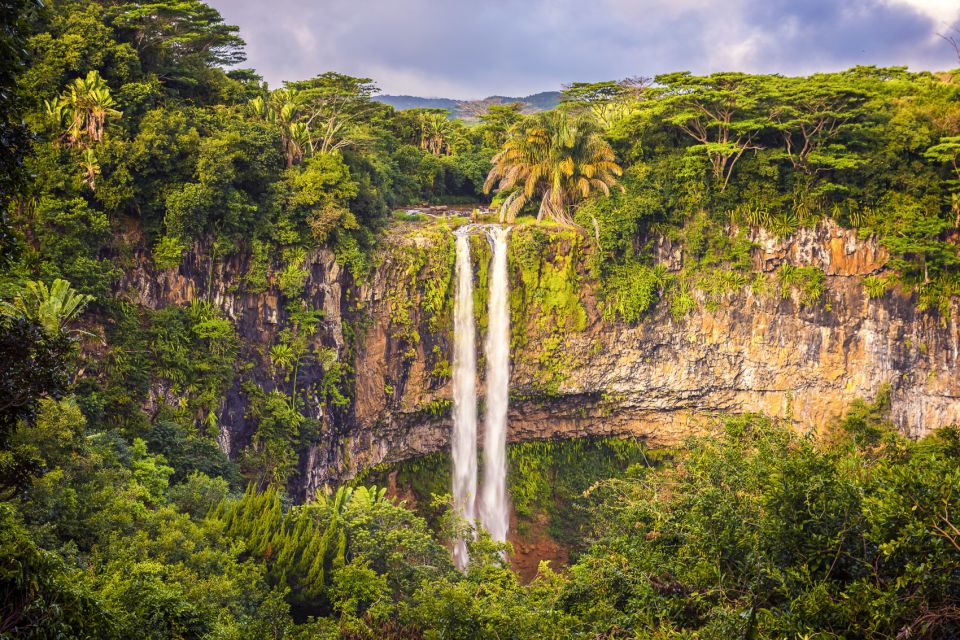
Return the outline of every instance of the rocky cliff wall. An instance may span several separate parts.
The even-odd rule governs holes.
[[[895,288],[876,300],[867,297],[861,276],[883,273],[886,255],[881,247],[827,221],[782,240],[756,231],[752,237],[754,268],[771,280],[779,265],[816,266],[825,273],[823,294],[818,302],[804,305],[796,291],[785,297],[744,285],[713,301],[699,295],[697,309],[678,320],[661,304],[634,326],[604,318],[596,285],[585,266],[590,260],[586,241],[570,232],[523,238],[530,229],[516,229],[517,250],[511,254],[513,319],[511,440],[631,434],[665,446],[678,443],[721,413],[759,412],[790,419],[800,429],[818,429],[840,414],[856,398],[871,398],[883,384],[891,385],[892,417],[904,432],[917,436],[939,426],[960,422],[958,303],[954,302],[950,319],[917,310],[914,299]],[[444,449],[449,437],[449,301],[452,296],[452,243],[447,233],[408,226],[395,229],[385,243],[379,265],[364,285],[353,285],[327,250],[309,254],[305,296],[325,313],[323,328],[314,339],[354,364],[353,405],[335,413],[316,403],[312,408],[325,425],[316,443],[302,456],[299,488],[302,496],[363,468]],[[123,286],[130,298],[151,308],[206,296],[238,324],[254,380],[273,339],[286,320],[283,302],[275,291],[245,295],[237,283],[246,266],[237,258],[209,267],[199,246],[179,269],[156,273],[143,266],[128,273]],[[251,436],[239,382],[226,399],[220,418],[223,448],[235,454]],[[683,267],[683,248],[660,238],[652,244],[656,260],[672,271]],[[485,246],[479,238],[475,243],[480,337],[484,331]],[[316,365],[304,373],[304,389],[323,374]]]

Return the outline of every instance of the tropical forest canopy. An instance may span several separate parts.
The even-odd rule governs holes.
[[[568,86],[558,109],[527,116],[517,104],[491,104],[475,123],[450,119],[443,109],[396,110],[375,100],[376,82],[332,72],[270,88],[244,63],[244,41],[216,10],[196,0],[148,2],[7,0],[0,10],[0,235],[0,636],[15,638],[314,638],[955,637],[960,630],[960,435],[950,427],[913,442],[895,432],[883,389],[818,435],[801,435],[764,416],[730,417],[682,450],[646,454],[641,445],[607,444],[594,476],[551,488],[538,474],[582,454],[576,445],[520,448],[512,454],[517,505],[577,502],[563,530],[574,552],[570,569],[545,567],[530,585],[521,585],[497,545],[482,535],[473,543],[467,574],[454,570],[444,543],[462,529],[439,494],[429,520],[386,497],[383,489],[356,481],[296,505],[289,494],[303,452],[323,435],[298,395],[297,374],[308,355],[324,372],[318,395],[335,416],[353,401],[351,364],[331,351],[308,352],[307,341],[323,318],[304,296],[306,253],[325,246],[356,283],[369,278],[377,245],[401,208],[427,204],[493,204],[508,221],[581,234],[609,321],[637,323],[662,304],[678,319],[753,282],[750,230],[783,237],[826,218],[878,240],[890,253],[889,270],[863,280],[870,298],[899,286],[937,322],[945,322],[960,288],[960,76],[872,66],[810,76],[678,73]],[[232,459],[218,445],[218,408],[246,361],[236,327],[209,299],[150,311],[117,294],[118,280],[145,254],[155,270],[176,269],[197,250],[214,260],[244,256],[243,293],[277,288],[290,322],[267,355],[276,386],[244,385],[252,434]],[[812,306],[823,292],[823,272],[805,267],[780,270],[777,277]],[[654,262],[649,247],[659,236],[684,244],[684,268],[672,273]],[[145,410],[154,380],[162,380],[180,399]]]

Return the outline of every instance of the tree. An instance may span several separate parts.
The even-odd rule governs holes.
[[[306,81],[287,83],[287,88],[297,91],[297,103],[303,114],[302,119],[309,133],[308,142],[312,153],[326,154],[360,143],[365,137],[357,123],[376,106],[370,98],[379,91],[370,78],[358,78],[332,72],[328,72]]]
[[[0,410],[0,496],[17,493],[25,488],[43,466],[34,449],[28,446],[10,446],[11,439],[21,423],[34,421],[42,397],[60,397],[68,387],[66,364],[74,343],[63,329],[76,318],[91,297],[75,293],[66,281],[56,280],[49,290],[43,282],[28,282],[26,290],[18,295],[13,302],[0,302]]]
[[[955,244],[944,236],[951,223],[939,216],[938,206],[929,211],[925,204],[907,196],[893,197],[885,204],[889,211],[882,222],[883,243],[892,252],[891,265],[899,271],[902,277],[908,282],[925,286],[930,284],[940,276],[955,275],[960,267],[960,254]]]
[[[73,571],[69,570],[59,556],[38,546],[35,536],[25,527],[11,504],[0,503],[0,590],[4,595],[0,605],[0,637],[11,637],[36,639],[54,637],[116,637],[115,623],[103,605]]]
[[[451,128],[450,122],[446,110],[429,110],[420,113],[418,119],[420,127],[420,148],[436,156],[450,154],[450,148],[448,138]]]
[[[960,158],[960,136],[948,136],[940,139],[938,144],[930,148],[924,153],[924,157],[930,160],[944,164],[949,163],[955,176],[947,182],[955,192],[951,194],[951,209],[954,214],[954,228],[960,228],[960,194],[955,191],[960,188],[960,166],[957,165]]]
[[[666,120],[699,143],[688,148],[688,152],[707,155],[713,175],[722,192],[726,190],[735,166],[745,152],[763,148],[756,140],[765,127],[769,126],[768,99],[764,76],[754,76],[742,73],[719,73],[704,77],[692,76],[688,71],[657,76],[655,80],[665,90],[659,102],[667,109]]]
[[[113,108],[116,104],[109,87],[96,70],[92,70],[85,77],[74,80],[57,99],[45,103],[46,113],[58,124],[66,127],[61,137],[71,146],[87,149],[94,144],[103,140],[106,121],[108,117],[120,117],[123,113]]]
[[[27,48],[28,35],[38,22],[37,17],[43,6],[40,0],[8,0],[0,4],[0,22],[4,27],[0,32],[0,269],[6,268],[18,246],[7,217],[7,205],[28,182],[23,163],[29,144],[28,130],[22,122],[24,109],[23,101],[17,90],[19,76],[25,71],[29,56]]]
[[[486,112],[479,116],[483,133],[483,146],[493,149],[499,149],[506,141],[510,128],[517,123],[523,120],[522,109],[522,103],[516,102],[502,105],[498,104],[490,105]]]
[[[838,140],[864,117],[863,106],[870,97],[868,92],[854,84],[848,74],[817,74],[809,77],[777,79],[773,81],[774,104],[771,108],[772,125],[779,131],[784,143],[784,151],[792,166],[807,174],[854,167],[863,160]]]
[[[0,313],[13,317],[22,317],[41,326],[48,335],[53,336],[63,332],[68,324],[78,317],[88,303],[94,299],[91,295],[78,294],[67,281],[56,278],[48,289],[46,283],[35,281],[27,281],[24,291],[17,295],[12,303],[0,303]]]
[[[640,99],[644,91],[650,84],[650,79],[642,77],[631,77],[620,81],[578,82],[564,86],[561,102],[565,107],[576,110],[584,110],[592,114],[603,127],[608,127],[615,121],[624,117],[630,109],[631,104]]]
[[[84,150],[80,160],[81,176],[83,183],[89,187],[91,191],[96,191],[96,179],[101,173],[101,168],[99,162],[93,149],[88,148]]]
[[[72,351],[72,341],[62,333],[51,337],[38,325],[23,317],[0,314],[0,496],[4,499],[25,489],[42,468],[42,462],[31,449],[11,446],[11,439],[22,423],[35,421],[41,399],[45,397],[58,397],[64,394],[68,387],[66,362]]]
[[[280,132],[288,167],[301,162],[305,156],[330,154],[358,143],[367,136],[357,127],[358,120],[371,111],[373,104],[370,98],[378,90],[370,80],[329,72],[308,81],[287,83],[286,87],[269,93],[266,98],[260,95],[249,102],[250,107],[256,117],[274,124]]]
[[[301,428],[306,422],[306,418],[294,407],[292,399],[282,392],[276,390],[266,393],[256,387],[254,396],[250,398],[249,414],[257,423],[256,431],[253,435],[251,443],[244,452],[243,465],[244,472],[256,477],[256,487],[263,488],[272,485],[284,486],[295,469],[298,460],[297,445],[300,440]]]
[[[164,82],[175,85],[185,93],[194,93],[199,86],[209,82],[209,68],[215,66],[230,66],[245,61],[244,42],[237,34],[239,27],[225,24],[219,11],[200,0],[165,0],[160,2],[124,3],[111,8],[109,12],[120,39],[133,47],[145,71],[156,74]]]
[[[501,221],[513,221],[520,210],[539,194],[541,198],[537,219],[549,218],[565,225],[573,225],[571,208],[597,190],[609,195],[610,188],[618,185],[617,178],[622,172],[609,145],[600,136],[596,126],[590,119],[580,116],[572,116],[557,110],[540,114],[514,127],[502,149],[493,159],[493,166],[484,185],[484,191],[488,193],[496,186],[497,191],[506,196],[500,207]]]
[[[273,124],[278,128],[280,135],[288,168],[302,161],[310,143],[309,131],[306,124],[297,121],[302,115],[297,100],[299,91],[289,89],[279,89],[270,93],[266,101],[261,95],[252,99],[249,104],[255,116]]]

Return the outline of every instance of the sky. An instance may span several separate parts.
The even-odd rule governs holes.
[[[935,70],[960,67],[953,49],[939,35],[960,27],[960,0],[206,0],[219,10],[228,24],[238,25],[247,45],[248,61],[241,66],[255,68],[274,88],[286,80],[305,79],[329,70],[373,79],[384,93],[474,99],[495,95],[522,96],[579,81],[595,81],[687,70],[700,74],[723,70],[794,75],[844,69],[861,63]]]

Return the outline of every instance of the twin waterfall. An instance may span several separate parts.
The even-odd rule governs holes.
[[[454,506],[461,518],[471,523],[475,521],[479,505],[480,523],[495,541],[505,541],[509,523],[506,490],[506,432],[509,397],[509,369],[510,321],[507,258],[507,239],[510,228],[494,225],[467,225],[456,232],[456,296],[454,308],[453,409],[452,453]],[[484,230],[492,246],[488,323],[485,352],[487,366],[483,482],[478,505],[477,486],[477,440],[476,335],[473,300],[473,272],[470,254],[470,232],[479,229]],[[462,570],[468,565],[468,555],[465,541],[457,540],[453,550],[454,563]]]

